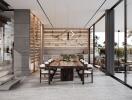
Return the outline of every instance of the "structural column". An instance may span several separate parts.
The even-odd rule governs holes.
[[[106,69],[106,74],[114,75],[114,10],[106,10],[105,15],[105,35],[106,33],[105,38],[105,43],[106,51],[105,49],[106,59],[106,65],[105,63]]]
[[[18,76],[28,75],[30,74],[29,65],[29,58],[30,46],[29,44],[30,40],[29,36],[30,38],[30,10],[26,9],[28,10],[22,9],[18,9],[20,10],[15,10],[14,13],[14,74]]]

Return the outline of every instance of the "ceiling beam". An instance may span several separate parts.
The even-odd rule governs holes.
[[[56,31],[52,30],[54,31],[45,31],[42,33],[67,33],[67,32],[63,30],[64,31]],[[87,30],[79,31],[81,30],[77,31],[72,31],[75,33],[88,33],[88,31]]]
[[[54,27],[53,24],[52,24],[50,19],[48,15],[47,14],[39,1],[40,0],[36,0],[41,9],[49,22],[52,28]]]
[[[84,26],[84,28],[87,27],[87,26],[95,16],[99,11],[106,2],[108,0],[104,0],[104,1],[95,12],[92,16]]]
[[[88,28],[46,28],[43,30],[84,30],[88,31]]]

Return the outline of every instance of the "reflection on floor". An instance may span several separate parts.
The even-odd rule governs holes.
[[[130,72],[128,72],[127,77],[127,83],[131,85],[132,87],[132,71]]]
[[[132,87],[132,71],[128,71],[127,74],[127,84],[131,85]],[[115,73],[115,76],[121,80],[124,81],[124,73]]]
[[[75,78],[75,81],[71,82],[61,82],[55,79],[53,81],[51,85],[49,85],[48,86],[47,81],[43,81],[40,85],[39,80],[39,74],[31,75],[33,76],[23,78],[23,79],[20,86],[17,87],[10,91],[0,91],[0,100],[132,100],[132,91],[128,88],[123,85],[112,78],[99,71],[95,71],[94,74],[94,83],[90,83],[90,77],[88,78],[86,77],[85,83],[83,86],[81,83],[79,79],[80,78]]]
[[[115,73],[115,77],[119,78],[120,80],[124,81],[124,73],[123,72],[121,73]]]

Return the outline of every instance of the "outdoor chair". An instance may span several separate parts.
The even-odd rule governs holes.
[[[93,84],[93,65],[91,64],[87,64],[89,63],[84,60],[81,60],[83,64],[87,65],[87,67],[84,71],[84,74],[86,74],[88,78],[89,74],[91,75],[91,81]]]

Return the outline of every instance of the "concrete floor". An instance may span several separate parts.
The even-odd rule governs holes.
[[[13,89],[9,91],[0,91],[0,100],[132,100],[132,90],[126,87],[112,78],[103,74],[102,72],[97,71],[95,72],[94,73],[94,83],[90,83],[90,76],[88,79],[86,76],[85,80],[85,84],[83,86],[81,83],[79,79],[75,77],[75,81],[71,82],[61,82],[57,80],[53,80],[53,83],[50,85],[48,85],[46,81],[43,81],[40,85],[39,80],[39,74],[33,75],[29,77],[24,77],[20,85]]]

